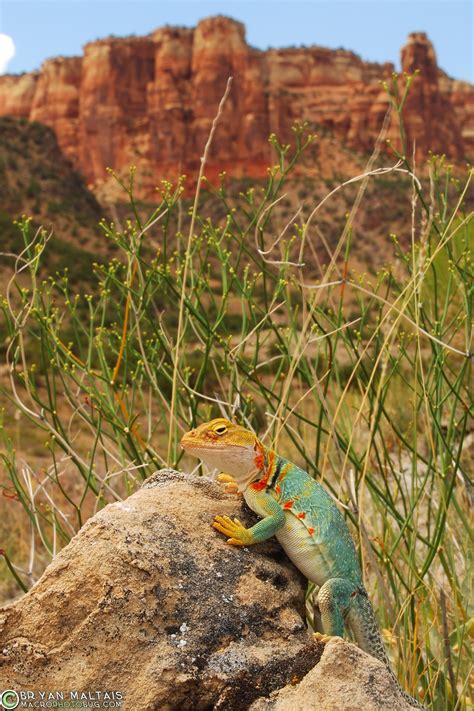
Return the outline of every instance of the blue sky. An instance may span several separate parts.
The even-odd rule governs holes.
[[[425,31],[433,42],[437,53],[438,64],[453,77],[474,81],[473,3],[468,0],[264,0],[216,1],[106,0],[0,0],[0,32],[12,36],[17,52],[6,68],[8,72],[30,71],[39,67],[44,59],[58,55],[80,55],[83,43],[109,35],[145,34],[164,24],[194,26],[199,19],[214,14],[225,14],[241,21],[246,25],[248,43],[263,50],[269,46],[316,45],[334,48],[343,46],[371,61],[391,61],[398,67],[400,49],[410,31]]]

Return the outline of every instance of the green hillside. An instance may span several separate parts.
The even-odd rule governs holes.
[[[73,279],[87,278],[90,273],[94,255],[104,250],[104,241],[97,224],[104,213],[94,196],[87,188],[82,177],[74,170],[59,148],[53,131],[39,123],[4,116],[0,121],[0,243],[2,252],[17,253],[23,248],[22,236],[13,222],[25,215],[32,218],[32,228],[42,227],[53,234],[45,254],[43,271],[49,273],[68,267]],[[2,280],[10,262],[2,258]]]

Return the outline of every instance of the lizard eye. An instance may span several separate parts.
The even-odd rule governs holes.
[[[227,426],[223,425],[220,425],[214,429],[214,432],[219,435],[222,435],[227,432]]]

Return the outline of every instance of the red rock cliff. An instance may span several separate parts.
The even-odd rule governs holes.
[[[293,122],[307,120],[313,128],[329,128],[343,145],[361,152],[372,150],[389,104],[380,80],[391,76],[393,65],[367,63],[347,50],[330,50],[317,47],[257,50],[246,44],[244,25],[222,16],[205,19],[194,29],[164,27],[143,38],[105,39],[85,45],[83,58],[59,58],[46,61],[38,73],[0,77],[0,115],[21,116],[47,124],[55,130],[61,148],[102,195],[110,179],[104,169],[108,166],[124,173],[132,163],[138,166],[145,192],[149,193],[161,178],[176,179],[180,173],[196,171],[209,128],[229,75],[235,79],[211,152],[208,174],[224,169],[235,175],[261,176],[272,161],[268,137],[273,131],[284,140],[290,137]],[[413,33],[402,51],[402,69],[410,73],[419,68],[404,111],[408,151],[415,140],[419,156],[431,149],[458,161],[474,154],[474,88],[470,83],[452,80],[437,67],[434,49],[424,33]],[[387,135],[398,142],[398,128],[393,120]]]

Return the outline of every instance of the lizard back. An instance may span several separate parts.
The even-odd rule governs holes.
[[[330,496],[309,474],[284,458],[276,455],[272,474],[265,483],[266,490],[275,498],[285,511],[285,525],[276,533],[276,537],[286,552],[288,556],[309,580],[320,586],[330,578],[341,577],[349,578],[357,585],[362,584],[358,560],[354,544],[345,520]],[[259,516],[264,516],[265,512],[260,510],[256,495],[261,488],[261,482],[255,482],[243,493],[247,503]]]

